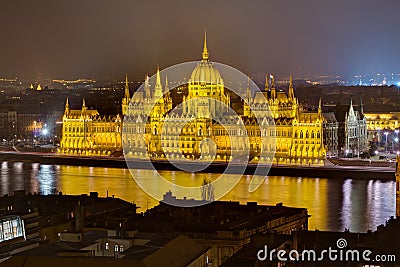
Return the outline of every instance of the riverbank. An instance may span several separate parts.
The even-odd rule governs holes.
[[[299,177],[322,178],[336,178],[347,179],[345,178],[360,179],[395,180],[395,169],[391,167],[355,166],[341,166],[337,165],[327,166],[304,166],[282,165],[272,165],[268,173],[269,176],[284,176]],[[127,163],[123,157],[103,157],[69,156],[53,154],[37,153],[29,153],[2,151],[0,154],[0,161],[35,162],[45,164],[81,166],[121,168],[127,168]],[[138,159],[132,159],[131,162],[137,169],[146,169],[153,168],[159,170],[181,170],[169,162],[164,160],[153,160],[151,166],[145,161]],[[199,167],[205,167],[201,172],[216,173],[223,173],[226,169],[227,163],[221,162],[215,162],[207,166],[197,163],[179,163],[189,168],[202,169]],[[257,168],[268,168],[265,166],[250,163],[246,166],[240,165],[239,164],[229,168],[229,173],[243,173],[244,167],[244,174],[253,174]]]

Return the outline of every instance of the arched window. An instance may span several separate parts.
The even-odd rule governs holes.
[[[303,138],[303,131],[300,131],[300,138]]]

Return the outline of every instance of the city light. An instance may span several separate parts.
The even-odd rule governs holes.
[[[46,128],[42,130],[42,135],[46,136],[48,134],[48,130]]]

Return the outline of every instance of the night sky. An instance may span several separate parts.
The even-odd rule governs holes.
[[[329,74],[348,75],[374,73],[400,73],[400,2],[396,0],[346,0],[324,1],[319,0],[241,1],[206,1],[170,0],[166,1],[100,0],[18,0],[8,1],[2,0],[0,10],[0,77],[69,79],[82,78],[121,78],[127,72],[132,79],[141,80],[146,73],[153,74],[158,64],[162,68],[186,61],[200,60],[204,29],[207,29],[210,60],[228,64],[246,73],[256,75],[268,72],[284,77],[291,73],[296,77]]]

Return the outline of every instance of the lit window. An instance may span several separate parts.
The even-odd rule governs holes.
[[[107,241],[105,244],[105,250],[108,250],[109,248],[109,243]]]
[[[120,246],[116,245],[114,247],[115,252],[118,252],[119,251],[119,247]]]
[[[124,249],[123,245],[120,245],[120,252],[123,252],[124,250]]]

